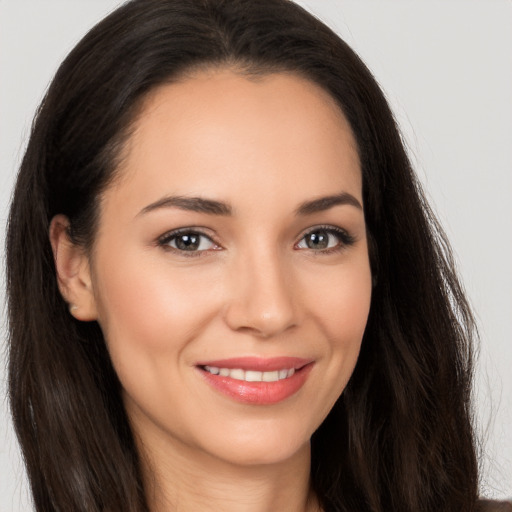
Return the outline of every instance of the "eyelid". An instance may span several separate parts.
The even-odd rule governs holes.
[[[189,233],[194,233],[202,235],[209,238],[213,237],[205,231],[209,231],[208,229],[200,226],[184,226],[186,227],[181,227],[169,230],[162,234],[157,237],[157,241],[167,239],[180,234]]]
[[[197,257],[209,252],[224,249],[214,238],[213,236],[205,232],[205,228],[192,226],[188,226],[171,230],[159,236],[156,240],[156,245],[160,246],[166,250],[188,257]],[[169,244],[172,239],[185,234],[195,234],[208,239],[216,247],[211,249],[205,249],[197,251],[186,251],[170,246]]]
[[[326,224],[328,225],[319,225],[313,226],[300,233],[299,238],[294,247],[296,248],[299,243],[308,235],[318,231],[325,231],[338,237],[340,243],[334,247],[316,250],[308,248],[306,249],[302,248],[298,248],[298,250],[308,250],[318,254],[328,254],[341,251],[352,245],[358,240],[347,230],[338,226]]]

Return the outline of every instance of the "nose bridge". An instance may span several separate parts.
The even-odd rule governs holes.
[[[249,250],[241,252],[232,268],[230,279],[230,287],[232,292],[227,306],[226,321],[232,329],[248,331],[263,337],[268,337],[278,334],[295,325],[297,321],[294,300],[294,289],[293,276],[285,258],[280,253],[277,247],[267,245],[252,246]]]

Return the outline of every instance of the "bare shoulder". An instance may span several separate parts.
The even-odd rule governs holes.
[[[477,512],[512,512],[512,501],[505,501],[483,500],[479,500],[478,505]]]

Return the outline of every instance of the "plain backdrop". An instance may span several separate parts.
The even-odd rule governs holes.
[[[512,498],[512,225],[512,2],[508,0],[300,0],[303,4],[339,33],[363,58],[385,91],[400,124],[413,161],[429,197],[451,240],[468,294],[477,315],[481,336],[480,356],[477,370],[475,411],[484,451],[481,491],[483,495],[498,498]],[[0,239],[4,238],[9,199],[17,168],[26,143],[33,113],[59,63],[91,26],[119,4],[119,0],[0,0]],[[19,512],[31,510],[27,484],[10,421],[5,396],[5,316],[3,312],[0,335],[2,354],[0,369],[0,512]],[[4,275],[2,271],[1,278],[0,304],[5,312]]]

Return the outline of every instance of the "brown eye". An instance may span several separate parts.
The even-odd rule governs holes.
[[[169,247],[178,251],[191,252],[201,252],[217,248],[217,245],[207,236],[201,233],[190,231],[182,231],[184,232],[171,233],[163,237],[159,240],[159,244],[165,247]]]
[[[185,234],[179,235],[174,238],[174,244],[176,248],[180,250],[193,251],[197,250],[200,246],[201,238],[199,234],[190,233],[192,234]],[[171,246],[173,245],[171,242]]]

